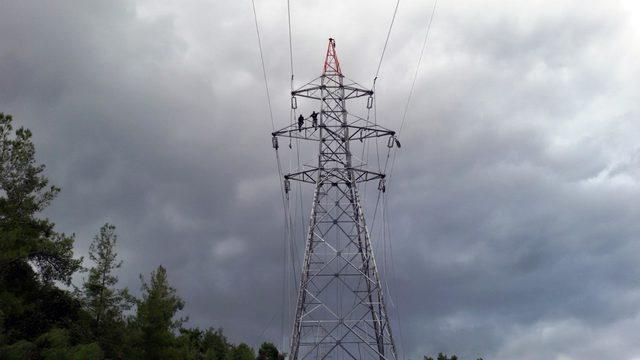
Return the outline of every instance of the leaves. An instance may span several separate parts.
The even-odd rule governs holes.
[[[174,319],[175,314],[184,307],[184,303],[181,298],[177,295],[176,290],[169,285],[166,271],[164,267],[159,266],[156,271],[152,272],[148,284],[141,275],[142,284],[143,298],[137,303],[137,323],[142,332],[142,346],[145,352],[145,356],[151,358],[162,358],[165,353],[173,346],[174,340],[173,332],[186,320],[182,319]]]
[[[449,356],[442,353],[439,353],[436,360],[458,360],[458,357],[455,355],[451,355],[449,358]],[[424,356],[424,360],[435,360],[431,357],[430,357]]]
[[[96,340],[105,351],[108,357],[114,357],[118,353],[125,325],[124,312],[130,309],[135,300],[129,293],[127,289],[116,289],[118,279],[113,272],[122,266],[122,261],[118,261],[116,249],[117,236],[113,225],[106,223],[101,227],[99,234],[95,236],[89,248],[89,257],[95,264],[88,270],[89,274],[88,279],[84,281],[82,297],[85,309],[90,319],[89,323],[91,339]]]
[[[276,346],[272,343],[268,342],[264,342],[259,349],[258,354],[256,360],[284,360],[284,355],[280,354]]]
[[[9,342],[21,339],[31,340],[37,335],[47,331],[54,326],[65,326],[76,319],[78,309],[77,302],[67,292],[57,288],[54,283],[61,282],[69,286],[73,274],[80,269],[82,259],[74,258],[73,249],[74,237],[54,231],[54,224],[47,219],[39,218],[40,212],[46,208],[59,192],[57,187],[49,185],[49,181],[44,175],[44,165],[37,165],[35,157],[35,148],[30,130],[20,128],[14,131],[12,116],[0,114],[0,300],[1,328],[5,329],[1,340]]]
[[[54,225],[49,220],[37,218],[38,214],[48,206],[60,189],[54,186],[49,186],[49,181],[43,174],[45,166],[36,164],[35,149],[30,130],[20,128],[13,132],[12,116],[0,114],[0,276],[6,273],[7,268],[18,261],[32,264],[38,271],[41,281],[48,283],[58,281],[69,284],[73,273],[80,269],[81,259],[73,259],[73,237],[53,231]]]

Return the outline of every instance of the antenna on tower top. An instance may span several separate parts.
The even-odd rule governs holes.
[[[327,75],[328,73],[332,75],[342,75],[338,58],[335,49],[335,41],[333,38],[329,38],[329,42],[326,54],[323,70],[323,75]]]

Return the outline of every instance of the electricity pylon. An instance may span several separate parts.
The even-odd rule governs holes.
[[[273,146],[278,150],[278,136],[318,142],[317,165],[306,170],[284,175],[285,191],[289,192],[291,180],[313,184],[315,187],[299,287],[290,347],[289,360],[317,359],[363,359],[396,360],[397,356],[382,288],[358,191],[357,184],[377,179],[380,192],[385,190],[384,174],[364,169],[365,164],[352,156],[349,143],[379,137],[387,137],[387,147],[399,146],[394,132],[347,112],[346,101],[359,98],[371,108],[373,101],[373,92],[345,79],[335,49],[335,40],[329,39],[322,75],[291,93],[293,109],[297,108],[297,97],[319,101],[319,121],[305,119],[273,133]]]

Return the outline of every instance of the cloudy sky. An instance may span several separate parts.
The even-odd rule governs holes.
[[[466,359],[640,359],[640,241],[640,123],[640,6],[634,1],[440,1],[404,128],[386,204],[392,249],[377,252],[391,263],[384,275],[390,287],[395,328],[402,358],[418,360],[423,353],[454,352]],[[0,1],[0,109],[34,131],[40,161],[47,165],[48,176],[64,190],[47,213],[61,231],[77,234],[77,253],[85,254],[92,236],[106,220],[118,226],[122,284],[138,292],[139,278],[161,263],[186,303],[191,325],[223,327],[231,340],[257,344],[263,339],[282,344],[283,215],[275,162],[268,134],[271,130],[250,1],[194,0],[86,1]],[[294,65],[297,84],[319,75],[327,37],[336,37],[344,72],[364,84],[371,84],[396,1],[291,0]],[[378,122],[390,128],[398,128],[433,2],[402,0],[377,85]],[[285,0],[256,0],[277,127],[288,123],[289,55]]]

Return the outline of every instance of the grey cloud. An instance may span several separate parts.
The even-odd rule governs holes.
[[[630,28],[626,13],[602,1],[588,9],[578,2],[545,3],[546,9],[522,2],[507,6],[441,2],[411,106],[387,197],[392,245],[378,236],[375,240],[394,304],[397,336],[406,357],[416,359],[425,353],[456,352],[465,358],[506,359],[600,359],[614,354],[619,358],[640,357],[632,329],[638,326],[637,264],[638,205],[637,136],[637,70],[617,55]],[[34,130],[39,153],[53,182],[64,188],[48,214],[64,232],[77,232],[77,251],[85,253],[90,237],[105,220],[118,225],[120,252],[125,261],[120,280],[138,290],[138,273],[148,274],[158,263],[168,267],[169,276],[187,302],[186,312],[195,326],[223,326],[233,341],[247,340],[255,346],[263,337],[281,343],[283,220],[259,60],[249,4],[237,2],[173,5],[166,3],[95,2],[42,4],[30,1],[4,5],[0,18],[0,108]],[[327,36],[338,37],[338,51],[349,76],[366,84],[376,67],[393,4],[344,3],[342,12],[324,23],[315,17],[328,11],[315,4],[294,4],[294,47],[297,84],[318,75]],[[378,84],[378,117],[382,125],[397,129],[430,4],[403,2]],[[284,3],[257,2],[278,127],[288,122],[289,63]],[[371,232],[380,235],[379,218]]]

